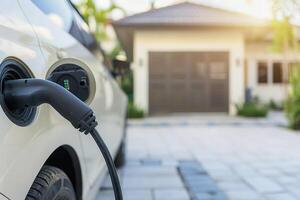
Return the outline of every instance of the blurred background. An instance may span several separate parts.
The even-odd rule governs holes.
[[[212,112],[216,111],[227,112],[233,115],[243,108],[259,106],[251,104],[267,104],[272,107],[282,108],[288,95],[287,82],[289,82],[292,64],[297,66],[299,29],[298,24],[300,20],[298,11],[299,7],[299,1],[267,0],[260,1],[254,0],[228,0],[224,2],[199,0],[193,1],[151,0],[126,2],[122,1],[72,0],[75,4],[93,32],[110,60],[119,59],[128,61],[131,67],[130,71],[120,82],[130,101],[129,114],[139,117],[152,113],[189,112]],[[180,55],[188,60],[193,58],[186,58],[192,55],[187,52],[199,53],[193,57],[202,57],[201,52],[208,53],[210,57],[215,58],[214,64],[221,64],[212,51],[227,53],[228,66],[224,66],[223,73],[224,79],[222,83],[220,77],[213,81],[201,79],[201,69],[205,75],[209,71],[204,65],[196,60],[188,67],[177,67],[185,70],[163,74],[155,69],[160,67],[150,67],[152,61],[163,62],[169,57],[177,55],[154,55],[149,59],[145,52],[135,52],[140,51],[150,52],[155,47],[155,51],[174,52],[185,52],[190,55]],[[200,102],[204,105],[219,97],[220,98],[214,107],[221,107],[216,109],[190,108],[185,108],[184,104],[189,104],[194,107],[199,107]],[[159,38],[159,32],[173,38],[173,44],[178,42],[177,47],[164,48],[164,44],[168,45],[164,38]],[[147,46],[146,36],[141,36],[146,32],[152,35],[152,39],[160,44],[152,47]],[[181,99],[177,98],[179,102],[173,102],[173,97],[177,92],[178,87],[185,87]],[[185,46],[181,44],[188,34],[193,44],[200,43],[196,48],[188,44]],[[198,87],[206,93],[205,97],[200,98],[192,91]],[[198,72],[194,80],[189,84],[189,74]],[[172,101],[174,109],[160,103],[160,101],[170,105]],[[223,42],[213,39],[222,35]],[[158,63],[165,66],[165,70],[170,70],[168,64]],[[178,78],[167,78],[174,75],[182,76]],[[201,40],[214,40],[209,42],[202,42]],[[144,69],[139,69],[137,65],[141,65]],[[207,37],[211,32],[216,34]],[[155,77],[157,72],[161,78]],[[159,61],[159,56],[165,57]],[[155,89],[161,86],[165,89]],[[252,105],[242,105],[246,102]],[[232,33],[231,37],[226,36]]]
[[[300,128],[300,45],[300,2],[296,0],[198,0],[191,1],[164,0],[72,0],[97,38],[110,62],[126,61],[130,68],[123,77],[117,79],[129,98],[128,113],[129,118],[126,153],[126,165],[120,171],[125,195],[125,199],[140,200],[185,200],[190,199],[208,200],[212,199],[255,200],[265,199],[276,200],[287,200],[300,199],[299,187],[300,183],[300,138],[298,132]],[[113,199],[111,187],[108,180],[99,193],[99,199]]]

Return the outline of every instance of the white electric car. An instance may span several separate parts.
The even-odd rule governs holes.
[[[107,168],[98,148],[90,135],[85,135],[74,129],[72,125],[57,113],[53,108],[46,104],[35,108],[28,107],[24,109],[12,109],[3,98],[3,82],[8,79],[33,78],[47,79],[56,82],[72,92],[89,105],[95,113],[99,124],[97,128],[107,145],[114,158],[121,164],[123,157],[124,136],[126,121],[126,112],[127,98],[118,86],[112,75],[109,64],[105,58],[101,49],[78,12],[68,0],[1,0],[0,9],[0,104],[0,199],[20,200],[29,199],[35,200],[40,199],[48,199],[65,200],[72,199],[83,200],[94,199],[101,184],[107,172]]]

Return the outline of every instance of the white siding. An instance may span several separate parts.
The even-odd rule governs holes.
[[[275,62],[279,62],[283,63],[283,67],[285,71],[284,73],[288,72],[287,68],[289,63],[299,61],[300,57],[299,53],[296,54],[291,52],[285,54],[279,53],[275,53],[271,51],[271,42],[267,43],[254,43],[246,44],[246,51],[245,55],[248,62],[248,78],[247,87],[251,89],[253,95],[259,97],[260,100],[266,103],[270,102],[271,99],[276,102],[281,103],[287,98],[288,94],[288,84],[284,83],[273,83],[272,70],[272,64]],[[257,64],[260,60],[268,63],[268,83],[264,84],[259,84],[257,80],[258,79]]]

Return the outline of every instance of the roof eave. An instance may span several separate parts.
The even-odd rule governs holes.
[[[182,29],[186,30],[189,29],[193,30],[197,29],[214,28],[231,29],[242,30],[240,31],[247,30],[257,28],[264,28],[268,29],[272,27],[269,23],[261,24],[250,24],[246,25],[236,24],[213,24],[215,25],[209,24],[203,24],[199,25],[191,24],[182,24],[178,23],[174,24],[139,24],[131,24],[119,23],[113,22],[112,24],[119,39],[121,45],[125,51],[129,62],[132,62],[134,58],[133,57],[133,48],[134,32],[140,30],[145,30],[149,29],[153,30],[157,29],[158,30],[174,30],[174,29],[178,30]]]

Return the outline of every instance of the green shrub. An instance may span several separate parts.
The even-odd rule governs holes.
[[[247,102],[237,106],[238,114],[239,116],[250,117],[266,117],[268,113],[268,107],[264,105],[260,105],[254,102]]]
[[[141,109],[137,107],[132,103],[130,102],[128,105],[128,118],[143,118],[144,116],[144,111]]]
[[[133,74],[131,70],[130,71],[126,76],[122,77],[121,83],[121,87],[126,94],[127,94],[129,102],[132,102],[133,100]]]
[[[270,100],[269,104],[269,108],[272,110],[282,111],[283,109],[283,104],[281,103],[275,102],[274,100]]]
[[[289,126],[293,129],[300,129],[300,79],[299,70],[296,68],[292,68],[292,73],[290,73],[290,78],[289,83],[290,81],[290,86],[289,95],[287,100],[285,104],[285,112],[289,122]]]

